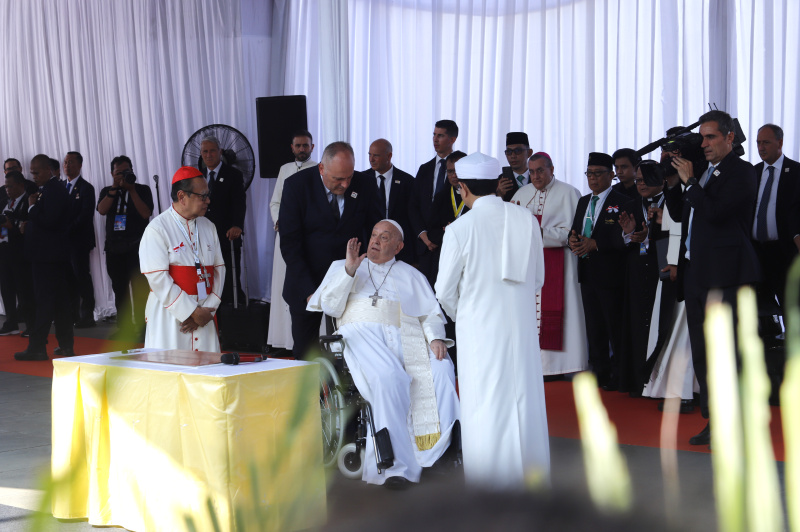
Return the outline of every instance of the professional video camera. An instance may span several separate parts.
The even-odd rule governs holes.
[[[680,151],[683,158],[693,161],[703,160],[703,151],[701,147],[703,140],[701,134],[690,131],[700,124],[699,120],[689,126],[672,128],[668,131],[666,136],[651,143],[635,152],[641,157],[659,148],[666,152]],[[734,129],[733,150],[740,158],[745,152],[742,145],[746,138],[737,118],[733,118]],[[671,164],[672,156],[665,156],[661,162],[666,177],[674,176],[677,171]],[[647,175],[644,182],[649,186],[657,186],[662,183],[649,182]],[[650,180],[658,178],[652,172]]]

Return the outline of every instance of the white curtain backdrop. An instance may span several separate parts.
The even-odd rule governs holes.
[[[395,165],[411,173],[433,156],[431,136],[436,119],[456,119],[461,131],[455,149],[488,152],[503,161],[505,133],[516,129],[528,132],[533,148],[551,153],[558,177],[586,191],[583,172],[588,152],[643,146],[674,125],[693,123],[710,102],[738,117],[747,136],[745,160],[759,162],[754,143],[757,128],[765,122],[779,123],[785,131],[784,153],[793,158],[800,156],[800,109],[797,101],[800,41],[792,25],[800,19],[800,3],[793,0],[305,0],[123,0],[111,2],[100,0],[0,0],[0,70],[6,77],[0,100],[0,156],[20,158],[26,171],[32,155],[42,152],[62,160],[67,150],[80,150],[85,158],[83,173],[98,191],[110,181],[108,163],[118,154],[131,156],[138,179],[154,188],[153,174],[161,176],[161,207],[169,206],[168,189],[185,141],[199,128],[210,123],[227,123],[246,134],[258,156],[255,97],[297,94],[307,95],[310,131],[315,135],[316,158],[328,142],[347,139],[355,147],[358,169],[368,168],[367,149],[373,139],[383,136],[393,142]],[[256,177],[248,193],[245,253],[251,297],[268,300],[274,239],[267,206],[275,182]],[[104,220],[98,215],[95,220],[99,248],[91,256],[99,314],[113,313],[113,299],[103,260]]]

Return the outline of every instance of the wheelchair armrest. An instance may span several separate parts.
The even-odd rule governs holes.
[[[320,342],[328,343],[331,342],[338,341],[344,338],[342,337],[344,336],[336,334],[338,335],[323,335],[319,337]]]

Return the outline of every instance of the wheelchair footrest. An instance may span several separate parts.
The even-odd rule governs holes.
[[[393,466],[394,460],[393,448],[390,440],[389,433],[387,428],[383,428],[374,434],[374,440],[378,470],[384,470]]]

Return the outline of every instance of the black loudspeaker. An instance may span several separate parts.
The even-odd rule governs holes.
[[[304,95],[291,96],[261,97],[256,99],[260,178],[277,178],[281,166],[294,160],[294,156],[290,148],[293,134],[299,130],[308,130],[306,99]]]

